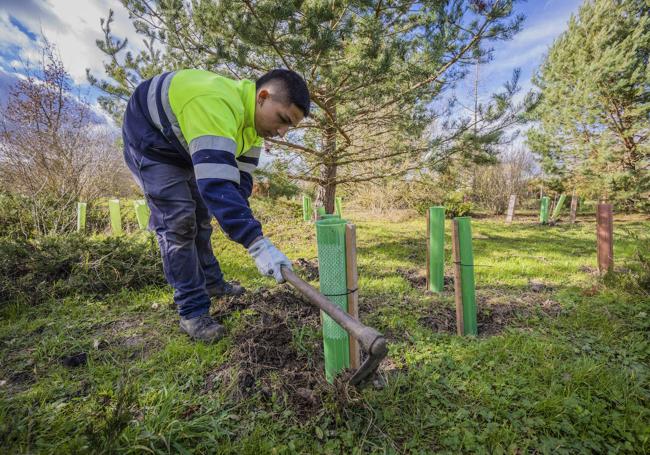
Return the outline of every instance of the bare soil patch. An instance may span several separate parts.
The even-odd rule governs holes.
[[[518,327],[525,326],[526,319],[539,315],[550,317],[557,317],[562,310],[559,303],[535,291],[515,295],[509,294],[496,296],[492,291],[489,295],[477,296],[477,326],[479,336],[489,336],[498,334],[509,327]],[[419,319],[420,323],[436,332],[449,333],[456,333],[456,315],[455,308],[448,307],[436,302],[432,302],[428,313]]]
[[[396,269],[396,273],[405,279],[413,288],[422,290],[427,292],[426,285],[426,271],[422,270],[412,269],[401,269]],[[444,275],[444,291],[453,291],[453,276]]]
[[[263,289],[220,301],[213,308],[213,317],[222,321],[236,311],[245,310],[242,315],[242,323],[232,335],[232,349],[228,362],[208,374],[203,391],[208,392],[219,384],[226,387],[232,398],[238,400],[258,393],[269,402],[280,399],[298,415],[312,415],[320,410],[324,392],[333,388],[325,380],[322,348],[320,337],[308,337],[297,340],[296,335],[302,328],[320,332],[320,312],[287,285],[268,290]],[[345,388],[345,374],[334,385]]]
[[[142,317],[129,317],[116,320],[100,325],[94,336],[93,348],[100,351],[110,351],[114,354],[121,353],[127,360],[141,360],[145,359],[162,347],[162,343],[150,327],[146,327]]]
[[[316,280],[319,278],[319,268],[317,259],[311,260],[303,258],[300,258],[294,261],[294,265],[301,274],[303,278],[309,281]]]

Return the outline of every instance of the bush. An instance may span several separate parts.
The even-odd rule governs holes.
[[[37,304],[48,298],[57,298],[79,293],[95,295],[115,292],[125,288],[133,289],[151,285],[161,285],[165,284],[158,247],[153,236],[149,234],[127,237],[87,237],[75,234],[45,237],[34,240],[0,238],[0,304],[15,301],[31,304]]]
[[[460,193],[452,193],[446,197],[444,203],[445,210],[445,214],[447,218],[451,218],[469,215],[471,213],[472,205],[470,202],[464,202],[464,196]]]
[[[0,192],[0,237],[7,237],[16,239],[29,237],[28,226],[32,224],[28,213],[24,209],[24,202],[22,197],[17,195]]]
[[[249,201],[254,215],[263,225],[269,222],[281,220],[291,220],[302,221],[302,202],[280,198],[274,199],[254,196]]]
[[[77,224],[77,201],[62,203],[42,195],[37,197],[27,197],[17,194],[0,192],[0,237],[6,237],[14,239],[27,239],[42,236],[60,235],[75,232]],[[101,198],[87,204],[86,223],[86,233],[110,233],[110,222],[108,206],[108,198]],[[139,230],[132,199],[121,199],[120,204],[122,225],[124,232],[135,232]]]
[[[624,273],[614,273],[606,275],[606,284],[623,289],[629,292],[633,292],[648,297],[650,293],[650,239],[640,237],[635,233],[627,230],[627,234],[631,237],[635,239],[635,249],[631,259],[624,262],[624,268],[627,269]]]
[[[60,234],[73,231],[76,227],[76,200],[71,200],[67,198],[60,198],[48,193],[37,194],[29,197],[16,193],[0,192],[0,236],[14,238],[28,238],[38,236]]]
[[[93,233],[104,233],[108,234],[111,232],[108,202],[110,198],[102,198],[88,204],[87,209],[86,231]],[[133,203],[135,199],[120,199],[120,213],[123,232],[137,232],[139,229]]]
[[[301,190],[295,183],[288,173],[288,165],[276,160],[271,165],[264,168],[258,168],[255,172],[256,179],[254,191],[255,193],[274,199],[281,197],[291,198],[297,195]]]
[[[391,180],[380,182],[373,182],[357,186],[352,196],[352,205],[359,208],[380,212],[385,212],[397,209],[412,209],[423,215],[432,205],[440,205],[444,198],[445,192],[439,183],[429,179],[419,178],[415,178],[408,180]]]

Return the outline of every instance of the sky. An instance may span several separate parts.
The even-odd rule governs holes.
[[[111,28],[117,37],[128,38],[130,47],[136,50],[142,47],[142,38],[137,35],[124,8],[118,0],[0,0],[0,97],[6,97],[6,87],[22,74],[25,62],[39,60],[39,36],[43,35],[56,45],[62,61],[74,82],[91,101],[95,102],[99,92],[87,84],[86,68],[100,78],[103,74],[102,61],[106,59],[94,42],[103,38],[99,20],[108,16],[109,9],[114,10],[116,16]],[[526,16],[522,31],[510,41],[494,44],[494,61],[480,67],[479,97],[486,97],[511,77],[514,68],[521,68],[520,83],[524,91],[531,87],[530,78],[543,59],[548,47],[558,35],[563,32],[572,13],[576,13],[583,0],[530,0],[517,4],[516,11]],[[461,100],[474,86],[469,81],[456,89]]]

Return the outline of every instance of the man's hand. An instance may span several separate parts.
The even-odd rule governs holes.
[[[273,276],[279,284],[285,281],[281,273],[281,267],[285,266],[292,270],[291,261],[281,252],[275,247],[269,239],[265,237],[261,238],[253,242],[248,249],[249,254],[254,258],[257,267],[260,273],[267,276]]]

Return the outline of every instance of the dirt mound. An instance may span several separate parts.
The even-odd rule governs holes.
[[[437,307],[431,313],[419,319],[420,324],[425,326],[436,332],[449,333],[456,333],[456,315],[454,309],[448,308]]]
[[[238,400],[257,393],[270,401],[282,400],[299,415],[308,415],[319,411],[324,391],[333,387],[325,381],[323,358],[320,336],[320,318],[319,311],[298,294],[285,285],[271,290],[264,289],[218,302],[213,314],[216,319],[222,321],[231,316],[235,311],[246,310],[241,312],[241,322],[232,336],[232,351],[228,362],[210,373],[206,378],[205,391],[210,390],[219,383],[227,388],[234,399]]]
[[[415,269],[396,269],[397,274],[404,278],[412,287],[420,289],[426,289],[426,274]]]
[[[498,334],[507,328],[521,326],[520,322],[537,314],[554,317],[561,313],[561,307],[557,302],[550,300],[541,301],[527,294],[511,302],[490,303],[479,297],[477,312],[477,326],[479,336],[486,336]],[[420,323],[436,332],[451,333],[456,333],[456,313],[454,308],[443,307],[433,302],[430,313],[418,319]]]
[[[318,260],[309,260],[304,258],[300,258],[294,261],[294,266],[304,279],[310,281],[317,280],[319,277]]]
[[[399,267],[396,271],[398,275],[404,278],[412,287],[417,289],[426,290],[426,272],[415,269],[399,269]],[[444,290],[449,291],[453,291],[453,278],[450,276],[444,276]]]

